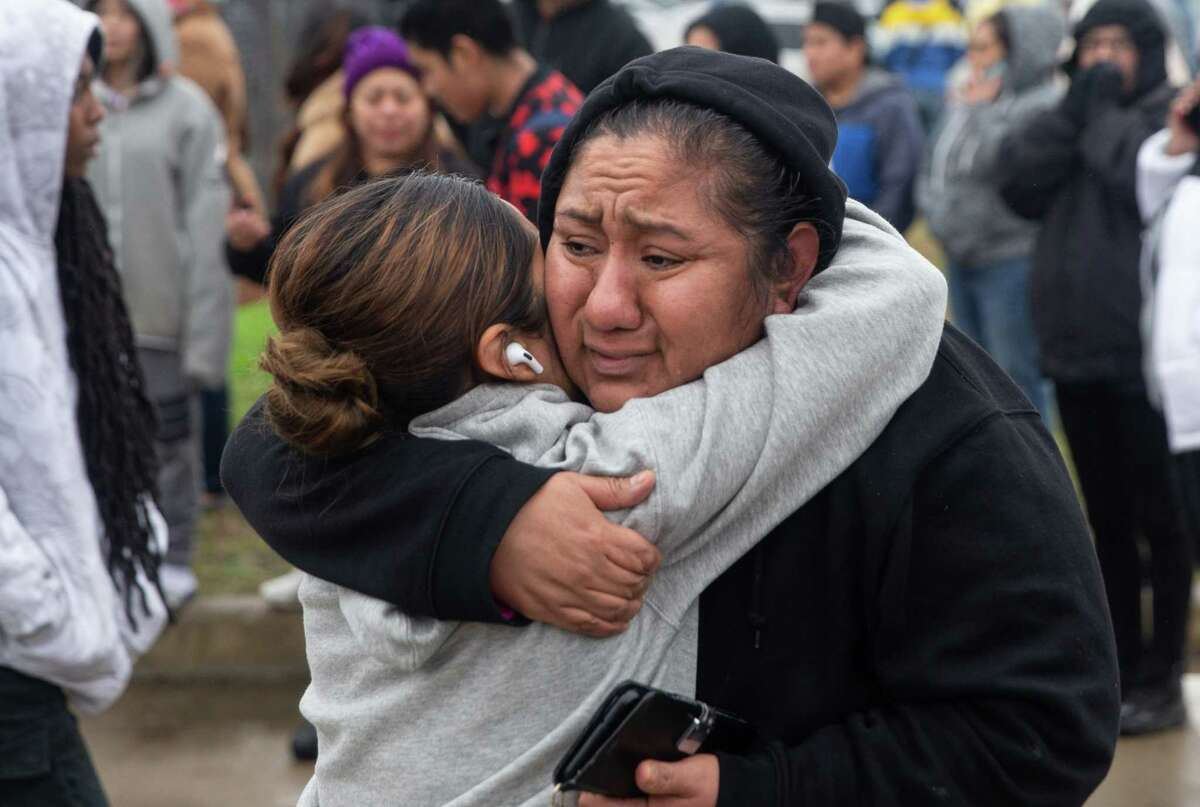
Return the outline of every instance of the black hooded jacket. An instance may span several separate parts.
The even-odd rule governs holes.
[[[769,24],[756,12],[747,6],[731,5],[714,8],[689,24],[684,39],[697,27],[707,28],[716,38],[722,51],[739,55],[766,59],[777,64],[779,60],[780,44]]]
[[[1065,807],[1082,804],[1106,774],[1116,739],[1119,701],[1115,651],[1096,557],[1069,476],[1037,412],[983,352],[949,325],[930,376],[861,458],[710,586],[700,599],[698,697],[756,723],[771,740],[745,756],[720,756],[720,805],[1013,807]],[[422,440],[392,433],[350,458],[320,459],[294,452],[268,429],[257,406],[231,437],[222,461],[222,480],[250,523],[284,557],[311,574],[394,603],[411,614],[451,620],[503,621],[489,584],[491,558],[514,516],[550,475],[483,443]],[[652,92],[718,107],[770,143],[837,208],[840,184],[822,177],[837,130],[825,102],[765,61],[680,49],[632,64],[585,102],[575,132],[612,103]],[[545,235],[567,152],[558,150],[546,175],[540,224]],[[571,131],[558,148],[570,149]]]
[[[1071,94],[1059,107],[1046,111],[1009,135],[1001,149],[1006,169],[1000,185],[1001,194],[1017,214],[1043,223],[1034,252],[1031,305],[1045,374],[1059,383],[1113,382],[1138,386],[1142,378],[1139,268],[1142,226],[1136,198],[1137,152],[1144,141],[1163,126],[1173,93],[1165,78],[1165,35],[1155,11],[1142,0],[1100,0],[1077,26],[1076,40],[1101,25],[1123,25],[1139,50],[1139,71],[1135,89],[1116,103],[1087,106],[1082,117],[1071,110]],[[1076,69],[1073,82],[1084,78]]]
[[[551,20],[544,19],[538,11],[536,0],[514,0],[511,9],[518,39],[534,58],[559,70],[585,94],[633,59],[653,53],[653,48],[627,11],[607,0],[586,0],[566,9]]]

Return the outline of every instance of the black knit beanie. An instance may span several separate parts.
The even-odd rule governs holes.
[[[685,33],[685,40],[696,27],[708,28],[717,38],[721,51],[746,56],[762,58],[778,64],[780,46],[774,32],[761,16],[747,6],[734,5],[715,8],[689,24]]]
[[[1132,95],[1135,99],[1153,90],[1167,81],[1165,54],[1166,46],[1166,35],[1164,25],[1156,10],[1144,0],[1098,0],[1076,26],[1074,32],[1076,49],[1068,68],[1074,68],[1078,59],[1078,45],[1090,31],[1102,26],[1119,25],[1126,29],[1138,49],[1139,57],[1137,82]]]
[[[855,8],[847,3],[830,0],[823,0],[815,4],[810,22],[825,25],[837,31],[847,40],[858,38],[866,40],[866,27],[864,18]]]
[[[570,166],[571,153],[589,125],[603,114],[637,100],[670,99],[709,109],[726,116],[745,128],[799,177],[800,191],[815,199],[816,218],[829,226],[821,229],[822,241],[816,272],[825,268],[836,252],[841,238],[847,192],[844,184],[831,170],[830,163],[837,139],[837,124],[832,110],[817,91],[791,72],[768,61],[693,47],[680,47],[636,59],[592,90],[566,129],[543,173],[538,222],[543,249],[548,245],[553,228],[555,205]]]

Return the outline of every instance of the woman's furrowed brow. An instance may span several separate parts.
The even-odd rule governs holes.
[[[572,207],[556,209],[556,221],[560,218],[565,218],[586,225],[594,227],[599,227],[602,222],[602,213],[598,208],[594,209],[584,209]]]
[[[652,217],[631,209],[625,211],[624,217],[633,228],[648,233],[663,234],[670,235],[685,241],[691,241],[693,236],[676,226],[666,221]]]
[[[634,210],[627,210],[622,214],[624,219],[633,228],[642,232],[651,233],[667,234],[683,240],[692,240],[693,236],[676,226],[666,221],[652,217]],[[569,207],[556,210],[556,221],[563,218],[591,227],[598,228],[603,224],[603,213],[598,209],[585,209],[574,207]]]

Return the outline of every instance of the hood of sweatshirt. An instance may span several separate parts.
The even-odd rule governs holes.
[[[16,229],[24,237],[48,246],[53,240],[63,183],[68,117],[75,85],[86,51],[97,64],[103,51],[97,18],[65,1],[4,0],[0,5],[0,225]]]
[[[773,30],[759,14],[747,6],[731,5],[717,7],[691,22],[688,26],[685,36],[698,27],[708,28],[716,37],[722,51],[741,55],[767,59],[779,63],[780,44]]]
[[[1006,89],[1019,93],[1051,80],[1059,67],[1058,47],[1065,33],[1065,21],[1059,12],[1048,6],[1013,6],[1000,11],[1008,28],[1011,46],[1007,56]]]
[[[156,60],[155,69],[159,72],[168,71],[178,64],[178,48],[173,26],[173,14],[166,0],[126,0],[142,22],[148,37],[154,48]]]
[[[162,88],[162,79],[167,78],[172,74],[178,65],[179,57],[178,45],[173,23],[173,13],[166,0],[126,0],[133,12],[137,15],[152,49],[153,64],[150,76],[143,80],[138,89],[138,96],[149,96],[157,94]]]

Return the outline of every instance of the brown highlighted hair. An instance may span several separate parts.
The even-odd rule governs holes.
[[[542,332],[546,326],[545,301],[534,285],[531,268],[538,247],[537,236],[518,213],[476,183],[459,178],[417,172],[367,183],[316,206],[287,233],[273,256],[269,276],[269,302],[280,333],[268,341],[260,366],[274,377],[264,405],[269,424],[289,444],[313,455],[341,455],[366,447],[387,430],[403,430],[412,418],[451,402],[484,378],[474,359],[482,332],[495,323],[507,323],[521,331]]]

